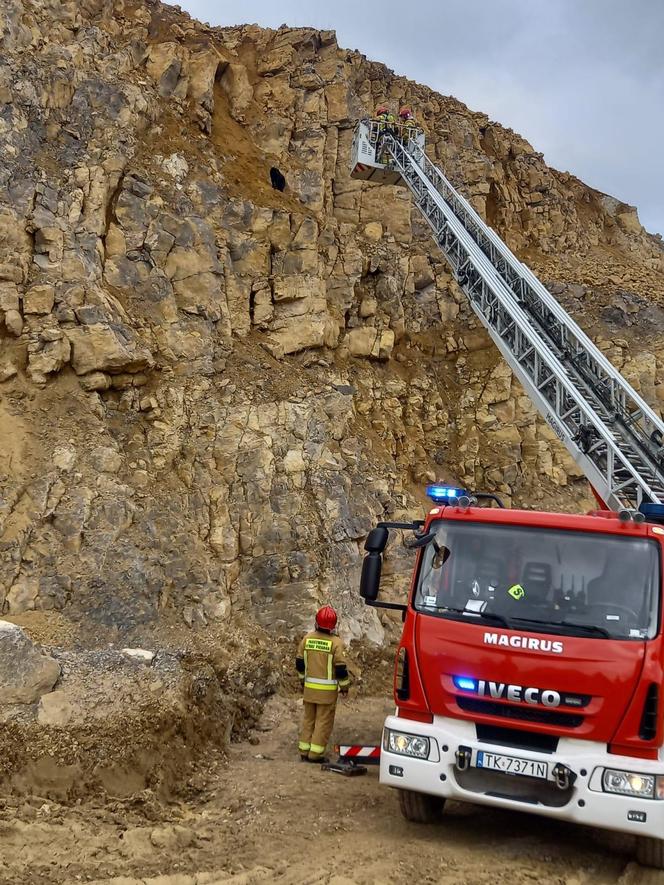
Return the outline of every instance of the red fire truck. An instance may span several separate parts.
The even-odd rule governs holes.
[[[661,597],[663,527],[638,520],[638,514],[603,511],[580,516],[477,506],[473,496],[436,485],[428,490],[436,503],[421,526],[413,526],[419,551],[407,604],[403,605],[404,626],[396,661],[395,682],[396,713],[384,722],[380,782],[398,788],[402,813],[410,820],[430,822],[440,814],[446,798],[518,809],[639,835],[639,860],[659,867],[664,859],[664,770],[661,698],[664,660]],[[367,539],[361,592],[368,603],[378,604],[380,563],[390,524],[376,527]]]
[[[587,337],[528,268],[520,262],[425,155],[423,133],[405,140],[397,130],[362,120],[354,137],[352,174],[359,179],[406,184],[476,314],[550,427],[588,477],[600,508],[584,516],[508,509],[494,493],[477,494],[442,484],[427,488],[433,505],[425,519],[411,523],[380,523],[367,537],[360,592],[367,604],[402,610],[404,624],[395,667],[395,713],[384,722],[380,766],[381,782],[398,789],[403,816],[423,823],[437,818],[447,798],[540,814],[637,835],[639,861],[664,869],[664,631],[662,597],[662,544],[664,540],[664,424]],[[390,529],[410,530],[417,554],[408,600],[397,603],[379,599],[381,564]]]

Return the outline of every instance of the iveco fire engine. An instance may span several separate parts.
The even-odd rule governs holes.
[[[368,604],[402,610],[404,625],[394,668],[396,712],[384,724],[380,768],[381,782],[398,789],[402,812],[409,820],[432,821],[448,798],[525,811],[638,835],[637,857],[644,863],[664,868],[664,787],[662,545],[664,541],[663,423],[542,285],[425,155],[423,131],[403,133],[398,126],[364,119],[358,126],[353,144],[352,175],[357,178],[407,186],[474,311],[541,413],[590,481],[600,509],[582,516],[504,508],[498,495],[434,484],[427,489],[433,504],[425,519],[409,523],[381,523],[368,535],[360,592]],[[400,603],[379,600],[381,564],[390,529],[412,530],[416,559],[408,600]]]

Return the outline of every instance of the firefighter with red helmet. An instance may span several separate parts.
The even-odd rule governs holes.
[[[307,634],[300,642],[296,659],[296,668],[303,687],[304,715],[298,743],[299,752],[303,761],[318,763],[327,761],[324,754],[334,723],[338,694],[346,695],[349,687],[349,679],[342,640],[333,633],[337,623],[337,612],[327,604],[318,610],[315,620],[315,630]]]
[[[414,134],[414,130],[417,128],[417,124],[411,108],[407,106],[402,106],[399,111],[399,119],[402,129],[402,138],[406,145]]]

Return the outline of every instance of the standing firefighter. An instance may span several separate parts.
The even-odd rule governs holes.
[[[335,715],[338,693],[348,694],[349,678],[344,656],[343,642],[333,632],[337,622],[337,614],[331,606],[323,606],[316,614],[314,631],[307,634],[301,641],[296,659],[296,668],[303,686],[304,714],[298,747],[303,761],[320,763],[327,761],[324,755],[327,743],[332,731]]]

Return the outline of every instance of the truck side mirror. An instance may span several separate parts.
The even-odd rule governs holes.
[[[387,527],[380,526],[371,530],[368,535],[364,545],[364,549],[371,554],[372,553],[382,554],[387,544],[389,533]]]
[[[382,558],[380,553],[371,550],[363,560],[360,584],[360,595],[368,602],[375,602],[379,593],[382,564]],[[372,531],[380,531],[376,529]]]

